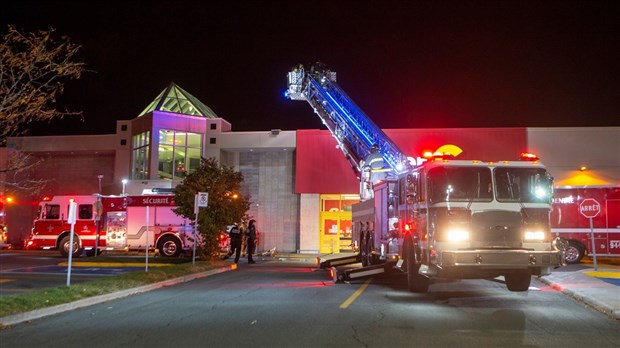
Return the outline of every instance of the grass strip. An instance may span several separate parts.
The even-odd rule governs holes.
[[[148,271],[137,271],[74,284],[68,287],[66,285],[35,290],[27,293],[15,295],[0,297],[0,317],[21,313],[71,302],[86,298],[110,293],[179,277],[195,273],[199,273],[222,267],[230,266],[230,263],[216,260],[212,261],[196,261],[194,265],[186,260],[181,262],[178,258],[173,262],[169,258],[160,262],[176,263],[167,267],[157,267]],[[122,258],[117,258],[117,264],[127,262]],[[104,261],[99,257],[100,262]]]

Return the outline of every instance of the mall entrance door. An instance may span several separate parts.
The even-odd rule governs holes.
[[[359,201],[359,195],[321,195],[320,230],[320,253],[341,253],[354,252],[352,245],[352,214],[351,205]]]

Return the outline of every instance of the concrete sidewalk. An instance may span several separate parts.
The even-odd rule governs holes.
[[[596,272],[590,259],[585,259],[578,265],[569,265],[554,271],[551,275],[545,276],[538,279],[555,289],[562,292],[578,301],[582,302],[620,321],[620,277],[620,259],[608,259],[598,263]]]

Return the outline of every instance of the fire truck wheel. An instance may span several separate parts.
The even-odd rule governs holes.
[[[367,243],[366,239],[365,232],[360,233],[360,256],[362,264],[362,266],[368,266],[367,261],[368,263],[367,252]]]
[[[368,232],[366,236],[362,237],[361,250],[362,266],[369,266],[375,264],[374,256],[372,251],[374,244],[374,238],[373,234]]]
[[[172,237],[166,236],[168,237],[163,237],[159,243],[159,247],[158,247],[160,255],[167,257],[178,257],[181,252],[181,246],[180,242],[176,239]]]
[[[520,292],[527,291],[529,288],[531,280],[531,274],[529,270],[523,270],[519,271],[512,272],[505,275],[505,282],[508,290],[515,292]]]
[[[68,257],[70,248],[70,236],[66,236],[61,239],[59,246],[59,249],[62,256],[63,257]],[[75,237],[74,235],[73,244],[73,257],[78,257],[82,252],[82,251],[79,246],[79,240],[76,235]]]
[[[573,241],[569,241],[569,244],[566,250],[565,255],[565,260],[567,264],[578,264],[585,255],[585,248],[579,242]]]

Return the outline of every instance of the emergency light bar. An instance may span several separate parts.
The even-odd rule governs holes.
[[[535,161],[539,160],[539,158],[536,154],[524,152],[520,154],[520,160],[529,161]]]

